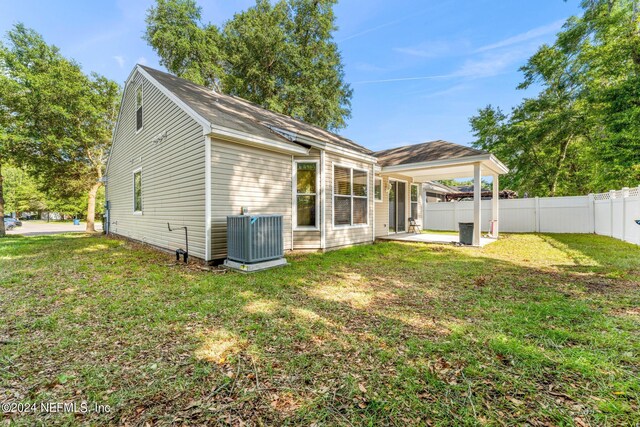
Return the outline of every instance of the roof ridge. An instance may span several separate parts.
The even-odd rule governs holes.
[[[379,153],[386,152],[394,150],[405,149],[409,147],[413,147],[425,145],[439,142],[454,145],[459,146],[473,150],[482,151],[475,148],[463,145],[440,139],[432,140],[414,144],[409,144],[405,145],[381,150],[374,152],[374,156]]]
[[[316,125],[304,121],[298,118],[294,117],[278,112],[271,110],[254,102],[238,96],[217,91],[207,87],[167,72],[141,64],[136,65],[146,70],[164,74],[180,81],[184,82],[201,90],[203,89],[210,92],[211,95],[226,97],[242,103],[253,108],[259,109],[269,114],[279,116],[284,120],[292,120],[300,124],[308,127],[316,131],[323,132],[342,141],[347,146],[352,145],[351,149],[357,149],[366,151],[370,155],[374,152],[370,149],[346,137]],[[250,118],[253,122],[264,126],[261,120],[254,118]],[[277,123],[272,124],[277,127]],[[290,126],[295,126],[295,124],[290,124]],[[310,133],[310,129],[305,132]],[[317,139],[323,140],[322,137]],[[270,129],[271,133],[275,133]],[[325,141],[331,143],[333,141]]]

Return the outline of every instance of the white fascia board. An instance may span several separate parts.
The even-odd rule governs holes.
[[[509,170],[507,166],[498,159],[495,155],[491,154],[491,160],[497,167],[502,174],[505,174],[509,172]]]
[[[444,159],[440,160],[414,163],[382,167],[382,172],[385,173],[413,171],[438,167],[449,166],[469,165],[478,162],[490,162],[486,166],[493,170],[492,166],[496,165],[498,170],[494,172],[505,173],[509,170],[490,153],[454,159]]]
[[[297,134],[295,139],[300,142],[322,150],[355,160],[364,161],[370,163],[372,162],[377,163],[377,158],[373,156],[361,153],[341,147],[337,146],[332,143],[308,137],[303,135]]]
[[[108,178],[109,169],[111,154],[114,146],[115,140],[119,126],[122,111],[124,104],[124,100],[127,87],[135,74],[139,67],[136,65],[132,70],[129,75],[125,81],[121,96],[118,114],[114,127],[112,134],[111,143],[109,149],[109,154],[107,158],[107,162],[105,170],[104,176]],[[106,184],[105,189],[106,191]]]
[[[296,147],[286,143],[259,137],[224,127],[220,126],[214,125],[199,114],[170,91],[158,82],[148,73],[140,67],[137,67],[138,71],[160,90],[164,94],[196,121],[203,126],[204,134],[230,140],[234,142],[252,144],[265,148],[269,147],[273,150],[287,153],[288,154],[308,154],[308,150],[303,147]]]
[[[254,146],[272,151],[296,155],[309,155],[309,149],[286,142],[269,139],[249,134],[249,133],[239,131],[215,125],[211,125],[210,127],[211,131],[209,135],[222,139],[242,144]]]
[[[204,127],[208,129],[212,124],[206,119],[181,100],[172,92],[165,87],[156,80],[147,72],[141,67],[137,65],[136,67],[137,71],[153,84],[153,85],[197,122]]]

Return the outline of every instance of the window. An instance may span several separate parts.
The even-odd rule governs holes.
[[[134,195],[133,206],[134,214],[142,214],[142,190],[141,169],[139,169],[133,172],[133,197]]]
[[[317,162],[296,162],[296,227],[310,227],[317,228],[317,180]]]
[[[382,179],[380,178],[375,178],[374,193],[374,200],[377,202],[382,202]]]
[[[142,118],[143,94],[142,89],[142,85],[141,85],[137,87],[136,96],[136,131],[140,131],[142,129],[143,125]]]
[[[368,223],[368,173],[366,171],[343,167],[334,166],[334,226],[342,226],[365,225]]]
[[[412,218],[417,221],[418,217],[418,185],[414,184],[411,185],[410,202],[411,202],[410,209],[411,218]]]

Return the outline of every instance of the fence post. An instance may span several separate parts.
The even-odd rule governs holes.
[[[636,206],[640,205],[640,187],[639,185],[637,194],[636,199],[638,201],[638,205],[636,205]],[[638,233],[638,239],[636,243],[636,244],[640,245],[640,233]],[[635,222],[636,219],[640,219],[640,216],[636,216],[636,217],[631,219]],[[640,215],[640,210],[639,208],[636,212],[637,215]],[[638,225],[640,225],[639,223]]]
[[[541,230],[540,209],[540,202],[539,197],[535,196],[535,222],[536,220],[535,227],[535,231],[539,233]]]
[[[589,207],[588,205],[589,213],[589,217],[590,225],[589,223],[590,231],[594,235],[596,231],[595,229],[595,225],[596,221],[595,216],[595,197],[593,193],[589,193],[588,195],[588,199]]]
[[[622,190],[622,198],[623,196],[622,203],[622,239],[623,241],[627,241],[626,236],[626,232],[627,228],[626,224],[627,220],[626,215],[626,209],[627,197],[629,197],[629,188],[627,187],[623,187]]]
[[[613,237],[614,233],[613,234],[614,216],[614,212],[613,201],[616,197],[615,198],[616,194],[615,190],[611,190],[609,191],[610,197],[609,196],[610,212],[610,237]]]

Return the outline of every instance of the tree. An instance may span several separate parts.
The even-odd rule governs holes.
[[[144,38],[156,51],[169,71],[200,84],[204,84],[226,93],[247,99],[264,107],[328,129],[343,129],[350,114],[351,87],[345,83],[342,60],[332,35],[336,29],[333,8],[336,0],[281,0],[272,4],[267,0],[257,0],[255,6],[237,14],[220,29],[210,24],[201,24],[201,10],[193,0],[159,0],[147,13],[147,31]]]
[[[160,63],[169,70],[179,76],[199,84],[219,89],[219,80],[222,75],[222,63],[218,49],[220,44],[220,34],[218,28],[212,25],[203,26],[201,22],[201,8],[192,0],[157,0],[156,7],[149,9],[146,19],[147,29],[143,38],[155,49],[161,59]]]
[[[24,170],[24,169],[12,166],[6,166],[3,171],[4,183],[3,187],[5,198],[5,210],[8,212],[15,212],[19,218],[19,213],[35,211],[40,212],[46,210],[49,204],[44,193],[40,191],[37,181]]]
[[[15,130],[14,122],[15,122],[12,112],[6,105],[6,100],[10,93],[16,92],[18,84],[10,79],[6,74],[0,72],[0,218],[4,218],[5,206],[4,189],[3,166],[7,164],[10,159],[10,153],[8,149],[9,141],[9,133]],[[0,43],[0,69],[4,68],[4,62],[2,52],[4,47]],[[5,236],[6,232],[4,224],[4,219],[0,223],[0,238]]]
[[[95,232],[95,222],[96,203],[98,192],[103,185],[102,179],[107,160],[112,134],[117,118],[120,96],[120,88],[116,83],[104,77],[94,74],[91,83],[91,98],[90,115],[91,121],[88,127],[88,134],[81,147],[81,155],[79,161],[83,161],[85,172],[83,181],[89,186],[87,204],[87,231]]]
[[[0,49],[1,74],[11,83],[10,89],[4,90],[0,104],[9,113],[6,151],[21,165],[28,166],[38,177],[44,191],[56,194],[58,199],[67,199],[82,193],[87,194],[87,232],[94,232],[95,201],[105,163],[112,128],[116,118],[120,89],[116,83],[98,75],[86,76],[78,64],[63,57],[57,47],[48,45],[39,34],[18,23],[8,34],[8,44]]]
[[[517,190],[543,196],[580,194],[636,184],[640,181],[640,48],[640,24],[636,0],[586,0],[582,2],[583,16],[569,18],[553,45],[543,45],[522,68],[524,80],[519,89],[540,85],[541,91],[536,97],[524,100],[507,115],[489,105],[469,120],[476,138],[474,146],[492,151],[506,161],[511,170],[505,182]]]

